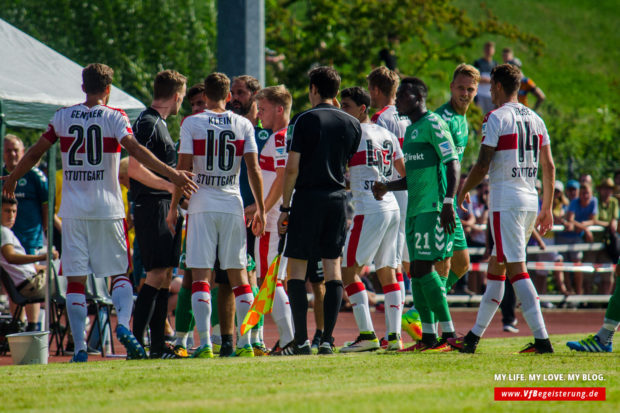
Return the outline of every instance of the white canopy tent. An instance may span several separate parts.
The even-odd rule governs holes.
[[[0,89],[0,98],[7,125],[40,129],[45,129],[54,112],[60,107],[73,105],[84,101],[84,94],[81,88],[81,66],[67,58],[30,36],[4,21],[0,19]],[[145,107],[141,102],[113,86],[110,98],[109,105],[123,109],[134,120]]]

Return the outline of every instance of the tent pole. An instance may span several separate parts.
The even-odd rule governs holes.
[[[2,101],[0,98],[0,154],[4,154],[4,140],[6,129],[5,120],[5,116],[3,110]],[[4,181],[0,181],[0,193],[2,190]],[[0,244],[1,242],[1,234],[0,236]]]
[[[46,299],[45,304],[47,313],[47,317],[45,317],[45,324],[44,331],[49,331],[49,324],[52,314],[50,305],[51,289],[52,285],[53,245],[55,201],[56,151],[56,145],[52,145],[47,152],[47,159],[48,169],[47,173],[48,177],[48,219],[47,242],[47,249],[48,253],[47,264],[47,280]]]

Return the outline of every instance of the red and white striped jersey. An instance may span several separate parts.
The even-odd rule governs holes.
[[[264,146],[260,154],[259,162],[263,178],[263,194],[266,199],[276,178],[276,168],[285,168],[288,155],[286,148],[286,140],[287,128],[284,128],[271,134]],[[266,225],[265,230],[268,232],[278,232],[277,223],[280,213],[279,208],[283,202],[280,196],[280,199],[267,214],[266,219]]]
[[[510,102],[486,114],[482,127],[482,144],[496,148],[490,165],[489,174],[490,193],[489,198],[490,211],[497,211],[513,209],[528,211],[538,211],[538,195],[535,187],[535,183],[538,170],[540,149],[544,146],[550,144],[548,133],[543,120],[534,111],[519,103]]]
[[[392,192],[387,192],[384,196],[382,201],[376,201],[372,193],[372,185],[375,181],[388,182],[392,180],[392,176],[396,173],[393,166],[394,161],[402,158],[403,154],[396,136],[380,126],[370,123],[361,123],[362,137],[357,151],[349,161],[349,170],[352,199],[356,215],[360,215],[387,210],[398,210],[399,207]]]
[[[186,117],[181,124],[179,154],[193,154],[193,166],[194,180],[200,189],[190,198],[188,213],[209,212],[220,212],[243,215],[243,206],[239,188],[239,180],[241,157],[246,153],[258,153],[254,135],[254,128],[249,120],[230,111],[221,112],[206,111]]]
[[[400,116],[397,111],[395,105],[388,105],[374,114],[371,121],[393,133],[398,139],[401,149],[407,127],[411,124],[410,119],[406,116]]]
[[[125,136],[133,134],[129,119],[123,110],[101,105],[97,105],[90,108],[82,104],[59,109],[53,117],[43,137],[53,143],[59,139],[63,170],[62,198],[58,216],[63,218],[84,219],[115,219],[124,218],[125,214],[120,185],[118,179],[121,147],[120,142]]]

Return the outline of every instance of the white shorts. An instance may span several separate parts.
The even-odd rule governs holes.
[[[245,269],[247,264],[246,247],[246,229],[243,216],[219,212],[202,212],[188,214],[186,241],[186,268],[213,269],[216,258],[216,252],[219,259],[221,269]]]
[[[127,273],[129,262],[125,219],[117,219],[86,220],[65,218],[62,222],[62,244],[61,271],[63,276],[84,276],[93,274],[97,277],[107,277]]]
[[[407,208],[408,199],[408,195],[407,191],[394,191],[393,193],[396,198],[397,202],[399,206],[400,214],[400,221],[396,244],[397,261],[399,265],[403,262],[409,262],[409,253],[406,241],[406,232],[405,228]]]
[[[526,246],[534,228],[537,212],[531,211],[509,210],[503,211],[494,211],[489,214],[489,218],[494,244],[491,256],[497,256],[498,263],[504,262],[513,263],[526,261]]]
[[[276,256],[278,251],[277,251],[280,238],[277,232],[267,232],[260,238],[255,238],[255,256],[257,276],[258,278],[262,279],[266,276],[271,263]]]
[[[398,210],[394,210],[354,216],[353,223],[348,232],[344,250],[343,267],[349,267],[357,265],[361,266],[371,264],[374,258],[375,268],[380,269],[386,267],[396,268],[398,263],[397,258],[396,243],[400,219],[400,214]]]

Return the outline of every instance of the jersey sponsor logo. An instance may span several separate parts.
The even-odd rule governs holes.
[[[446,142],[442,142],[438,145],[441,152],[443,156],[447,156],[453,153],[453,151],[452,147],[448,141],[444,141]]]
[[[423,153],[419,153],[411,154],[407,153],[406,155],[405,153],[405,160],[406,162],[411,161],[423,161],[424,159],[424,155]]]
[[[419,130],[415,129],[412,131],[411,138],[412,140],[416,139],[418,135],[418,131]]]
[[[270,135],[268,131],[264,130],[260,130],[258,133],[258,139],[259,139],[263,141],[268,139]]]
[[[25,186],[27,184],[27,180],[24,178],[22,178],[18,180],[18,186]]]
[[[284,147],[276,147],[276,152],[281,155],[284,155],[286,152],[286,148]]]

